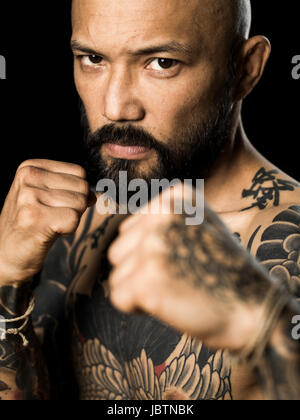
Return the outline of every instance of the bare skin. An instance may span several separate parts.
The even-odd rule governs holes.
[[[194,229],[186,229],[179,217],[160,218],[135,216],[124,222],[120,217],[104,219],[93,208],[86,213],[86,208],[94,203],[81,168],[49,161],[25,162],[19,170],[1,215],[0,284],[2,313],[8,318],[23,314],[31,295],[30,287],[23,289],[45,262],[41,282],[36,291],[37,305],[33,318],[35,332],[30,325],[27,332],[31,344],[27,350],[22,349],[17,338],[0,343],[0,397],[4,399],[50,399],[73,394],[74,383],[78,385],[80,398],[88,399],[298,399],[300,394],[300,357],[298,344],[287,334],[292,316],[299,313],[297,306],[300,277],[298,238],[299,233],[300,201],[299,184],[275,168],[254,150],[244,133],[240,116],[241,103],[259,81],[270,53],[269,41],[260,36],[248,39],[250,19],[247,13],[242,14],[244,25],[238,26],[241,2],[237,1],[228,9],[228,1],[194,0],[173,0],[162,5],[158,0],[126,0],[126,9],[116,0],[74,0],[72,46],[75,57],[75,80],[93,132],[106,123],[124,124],[133,123],[147,130],[163,143],[178,142],[178,131],[200,119],[204,122],[212,115],[227,78],[228,59],[234,35],[242,36],[232,107],[234,117],[228,145],[206,182],[206,200],[209,204],[204,225]],[[235,369],[225,351],[208,348],[242,351],[260,326],[263,300],[272,284],[271,277],[248,253],[246,249],[288,285],[287,305],[270,338],[267,349],[255,369],[246,364]],[[136,164],[145,174],[158,163],[155,151],[150,151]],[[116,157],[110,149],[103,147],[101,153],[108,162]],[[137,53],[138,49],[151,47],[156,51]],[[174,50],[174,40],[186,48]],[[237,234],[244,248],[240,247],[233,234]],[[38,354],[37,336],[42,346]]]
[[[77,378],[82,398],[108,398],[105,390],[100,387],[96,394],[86,386],[86,365],[89,361],[82,354],[82,347],[78,348],[78,336],[85,347],[91,343],[90,335],[77,317],[76,307],[83,298],[89,300],[97,288],[95,281],[99,272],[107,272],[103,268],[104,260],[99,256],[106,255],[105,250],[112,240],[121,222],[120,218],[113,219],[106,224],[103,218],[94,211],[92,219],[88,222],[88,213],[84,216],[74,238],[64,239],[54,247],[44,268],[43,280],[37,291],[37,307],[34,317],[35,330],[43,346],[43,356],[37,356],[35,349],[35,357],[39,360],[43,357],[48,362],[49,370],[53,373],[61,363],[66,367],[66,362],[61,362],[56,353],[53,362],[53,347],[49,347],[49,341],[54,346],[53,340],[61,332],[59,328],[54,328],[52,322],[60,320],[63,330],[64,340],[60,337],[62,348],[66,336],[65,311],[67,307],[68,319],[73,325],[75,333],[73,337],[74,367],[76,372],[81,372]],[[236,212],[219,214],[220,218],[225,222],[232,232],[238,232],[245,248],[249,245],[252,237],[258,226],[262,226],[251,245],[251,253],[256,256],[262,241],[261,237],[263,232],[270,226],[273,219],[295,203],[299,202],[299,193],[296,188],[293,192],[283,192],[281,196],[281,203],[279,207],[272,205],[266,210],[248,210],[244,213]],[[215,357],[223,361],[223,370],[214,375],[216,381],[222,380],[222,374],[227,376],[230,369],[230,385],[224,385],[224,392],[219,398],[250,399],[274,398],[274,394],[263,394],[261,385],[253,371],[247,365],[232,369],[231,363],[218,352]],[[133,285],[128,287],[132,290],[130,307],[125,299],[115,294],[114,300],[115,306],[123,311],[134,313],[142,308],[146,310],[145,306],[150,289],[153,296],[159,298],[163,294],[161,287],[157,287],[157,279],[162,279],[162,273],[161,260],[157,266],[153,263],[152,270],[159,270],[152,275],[150,270],[148,280],[143,276],[144,295],[135,294],[133,277],[128,279]],[[206,363],[211,363],[199,340],[194,341],[187,335],[178,334],[178,343],[164,360],[163,366],[171,366],[177,358],[188,357],[194,353],[199,355],[199,366],[207,372]],[[178,323],[178,329],[189,330],[196,335],[195,328],[200,329],[200,324],[191,321],[197,320],[194,312],[191,319],[188,315],[191,310],[191,304],[198,292],[196,288],[186,289],[187,296],[182,301],[183,291],[177,296],[177,300],[165,303],[176,308],[176,318],[168,320],[174,328],[178,320],[185,323],[184,327]],[[251,317],[251,323],[245,315],[241,323],[240,311],[234,324],[236,329],[230,337],[223,336],[222,340],[229,340],[238,347],[242,346],[241,341],[237,343],[236,338],[245,339],[245,325],[247,324],[247,335],[256,328],[252,314],[257,313],[257,309],[248,312]],[[6,373],[3,369],[2,382],[8,384],[8,390],[2,393],[1,398],[16,399],[16,395],[32,399],[22,393],[14,381],[13,369],[9,368]],[[191,395],[184,389],[173,387],[164,391],[163,395],[165,399],[178,399],[185,398],[190,399]],[[135,228],[129,238],[125,238],[127,244],[122,252],[126,253],[141,235],[150,235],[146,231]],[[114,354],[109,342],[102,336],[101,329],[92,329],[94,336],[94,345],[99,340],[106,349]],[[67,379],[58,377],[54,375],[56,382],[52,383],[53,389],[61,389],[62,395],[66,395],[64,386],[71,387]],[[161,233],[161,224],[157,225],[157,221],[148,220],[147,225],[151,232],[151,240],[147,241],[148,247],[154,239],[156,247],[155,233],[158,226]],[[111,314],[112,310],[107,301],[103,301],[97,298],[95,303]],[[119,312],[114,312],[113,320],[117,315],[117,322],[124,323],[124,319]],[[56,269],[58,262],[65,259],[64,269]],[[40,378],[41,370],[37,371],[32,370],[33,378]],[[129,324],[132,329],[135,322],[142,322],[133,316]],[[131,336],[129,328],[127,340],[135,342],[136,336]],[[200,295],[196,300],[194,310],[199,310]],[[106,296],[109,289],[108,283],[104,281],[103,285]],[[167,337],[173,338],[173,328],[167,330]],[[218,398],[217,394],[209,394],[213,391],[209,389],[207,397]],[[248,204],[247,200],[241,199],[241,208]],[[280,179],[290,180],[284,174],[279,173]],[[178,308],[188,302],[188,312],[184,305],[179,313]],[[145,247],[143,251],[151,257],[151,253]],[[102,364],[100,353],[96,363]],[[148,261],[143,258],[139,261],[146,265]],[[128,398],[134,395],[129,393],[122,396]],[[149,287],[148,281],[152,280],[156,281]],[[139,243],[140,250],[147,245]],[[159,311],[155,316],[164,318]],[[142,366],[146,367],[149,362],[144,361]],[[135,394],[134,398],[142,398],[139,394]],[[224,314],[222,313],[222,323],[224,327]],[[59,398],[57,394],[45,394],[53,396]],[[202,310],[200,319],[203,323],[203,315]],[[145,351],[142,346],[137,351]],[[207,396],[199,394],[199,399]],[[58,297],[60,302],[61,307],[57,305]],[[137,300],[136,296],[141,296],[141,300]],[[206,323],[211,317],[205,317]],[[183,371],[183,377],[189,373]],[[63,376],[68,373],[64,369]],[[214,313],[217,306],[213,305]],[[58,273],[55,278],[52,273]],[[104,280],[109,278],[104,274]],[[121,292],[122,288],[115,289]],[[44,384],[41,389],[46,389]],[[130,392],[135,392],[133,387]],[[93,376],[89,379],[94,381]]]
[[[28,307],[32,293],[30,284],[34,275],[39,272],[50,249],[58,237],[72,234],[76,231],[82,215],[88,207],[95,203],[95,196],[90,190],[86,180],[84,169],[77,165],[66,163],[41,160],[30,160],[23,163],[18,169],[12,186],[1,213],[0,226],[1,237],[0,264],[1,315],[6,319],[14,319],[23,315]],[[30,346],[24,349],[18,337],[8,337],[8,340],[1,342],[1,363],[0,367],[2,386],[6,396],[10,399],[34,399],[47,398],[48,392],[48,379],[46,370],[37,340],[30,324],[27,333],[30,340]],[[22,392],[24,378],[18,376],[18,371],[25,372],[27,384]],[[19,327],[20,323],[10,324],[10,329]]]
[[[161,230],[170,225],[170,219],[165,223],[155,218],[139,221],[134,218],[128,220],[110,251],[110,259],[117,264],[108,284],[109,274],[106,268],[106,249],[112,241],[122,219],[117,217],[106,223],[104,219],[95,212],[91,220],[84,217],[71,247],[65,247],[69,269],[69,285],[64,300],[74,332],[72,340],[74,363],[82,399],[113,399],[119,396],[125,399],[146,399],[138,390],[139,385],[127,369],[138,360],[143,352],[149,356],[140,361],[142,368],[137,374],[141,384],[144,370],[150,369],[152,355],[154,367],[153,378],[159,378],[158,395],[164,399],[218,399],[229,398],[247,400],[268,398],[297,399],[297,388],[284,394],[277,395],[274,389],[265,390],[266,384],[275,380],[271,375],[262,381],[247,364],[236,367],[222,352],[207,353],[207,347],[240,349],[255,332],[259,321],[259,305],[234,299],[232,303],[239,306],[233,314],[230,310],[230,322],[234,327],[229,333],[227,329],[229,320],[222,303],[213,295],[219,292],[219,286],[212,288],[213,302],[208,302],[197,282],[189,285],[193,271],[188,269],[185,279],[176,286],[169,260],[162,261],[162,256],[173,249],[170,242],[161,243]],[[267,265],[268,257],[262,251],[265,241],[262,236],[273,224],[273,220],[299,202],[299,191],[296,187],[292,192],[282,192],[280,206],[269,205],[268,210],[255,209],[218,215],[227,225],[232,233],[239,233],[243,246]],[[198,377],[198,370],[205,380],[211,380],[215,385],[207,390],[194,394],[189,389],[171,384],[165,389],[163,373],[180,359],[185,359],[185,367],[180,375],[183,381]],[[152,348],[159,333],[165,334],[160,338],[163,346],[170,346],[167,355],[158,356]],[[116,387],[110,371],[113,367],[123,375],[127,385]],[[38,294],[42,294],[51,282],[46,269]],[[211,357],[215,357],[223,367],[212,376]],[[93,375],[91,370],[93,365],[106,370],[106,378]],[[37,322],[44,335],[51,332],[51,327],[45,320]],[[252,288],[264,288],[265,279],[257,275]],[[187,360],[192,363],[194,353],[198,359],[191,372],[186,366]],[[147,316],[141,318],[140,311],[150,314],[162,321],[157,323]],[[36,321],[46,312],[42,304],[35,317]],[[113,366],[106,363],[105,353],[115,360]],[[241,210],[248,205],[248,200],[239,198]],[[223,385],[219,395],[214,389],[220,381]],[[104,298],[110,295],[117,310]],[[279,172],[278,179],[291,180],[284,174]],[[278,326],[272,337],[272,342],[282,327]],[[101,283],[94,281],[102,271]],[[130,357],[131,346],[136,347],[136,352]],[[98,314],[99,318],[95,324],[91,320]],[[116,327],[121,337],[116,340]],[[50,302],[48,315],[53,313]],[[200,337],[194,341],[189,335]],[[258,292],[257,302],[263,297]],[[128,253],[134,258],[122,257]],[[282,387],[281,382],[272,386]],[[153,394],[148,390],[147,399]],[[270,165],[266,170],[275,170]],[[262,164],[263,160],[257,160],[257,164]],[[174,333],[179,330],[186,334]],[[173,328],[165,328],[166,323]],[[87,319],[83,317],[87,310]],[[141,241],[141,236],[148,239]],[[216,321],[217,335],[214,325]],[[111,334],[105,331],[107,327]],[[100,352],[99,344],[103,346]],[[298,214],[293,210],[291,214]],[[118,259],[123,261],[120,265]]]

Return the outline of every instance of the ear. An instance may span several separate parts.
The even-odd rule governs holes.
[[[236,87],[236,101],[243,100],[247,96],[248,96],[260,80],[262,76],[271,52],[271,45],[268,39],[262,36],[255,36],[246,41],[243,45],[239,54],[238,71],[238,83]]]

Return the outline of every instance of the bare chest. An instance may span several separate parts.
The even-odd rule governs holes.
[[[78,248],[77,253],[81,260],[80,269],[76,271],[69,293],[70,322],[73,333],[72,342],[73,362],[82,399],[127,400],[208,400],[255,399],[261,398],[254,376],[247,368],[234,368],[226,351],[212,351],[193,338],[183,335],[149,315],[125,315],[117,311],[110,303],[107,282],[110,270],[106,255],[106,249],[113,236],[113,228],[106,239],[97,243],[97,236],[91,236]]]

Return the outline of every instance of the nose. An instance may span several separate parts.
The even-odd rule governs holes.
[[[104,101],[104,114],[106,118],[112,122],[118,122],[139,121],[143,119],[145,115],[145,111],[139,98],[137,98],[136,91],[136,87],[133,78],[128,69],[124,66],[117,69],[112,70],[107,82]]]

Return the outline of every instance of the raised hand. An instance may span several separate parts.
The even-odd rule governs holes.
[[[240,350],[249,342],[249,337],[254,335],[262,315],[262,302],[273,285],[267,273],[249,254],[210,208],[206,207],[204,223],[198,226],[185,226],[185,215],[135,215],[125,221],[120,228],[120,235],[109,250],[109,257],[114,269],[110,277],[111,299],[114,305],[121,311],[128,312],[142,311],[158,318],[162,321],[183,332],[203,340],[210,347]]]
[[[17,285],[29,279],[39,271],[49,250],[59,235],[69,235],[75,232],[83,214],[89,206],[95,204],[96,199],[85,179],[86,175],[84,169],[77,165],[46,160],[30,160],[21,164],[17,171],[14,181],[6,200],[0,218],[0,286],[6,286]]]

